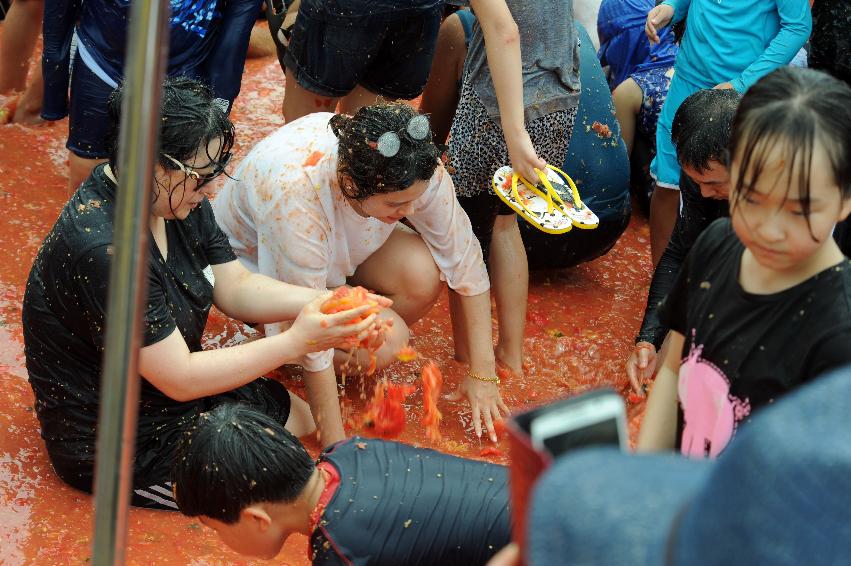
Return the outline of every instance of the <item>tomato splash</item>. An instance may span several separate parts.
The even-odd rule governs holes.
[[[305,160],[302,165],[306,167],[315,166],[319,162],[324,155],[324,153],[319,151],[313,151]]]
[[[597,135],[600,139],[607,139],[612,137],[612,133],[608,125],[596,121],[592,124],[591,128]]]
[[[403,404],[406,397],[415,391],[415,386],[408,384],[391,384],[385,379],[376,383],[373,397],[366,410],[362,423],[363,428],[366,432],[383,438],[390,439],[398,437],[405,428],[405,410]]]
[[[396,357],[399,361],[407,363],[415,360],[418,356],[418,352],[412,347],[407,344],[396,353]]]
[[[497,448],[489,446],[482,449],[478,455],[482,457],[489,456],[499,457],[503,455],[503,452]]]
[[[443,382],[443,377],[437,365],[433,362],[429,362],[422,368],[421,377],[423,384],[423,413],[421,421],[426,430],[427,436],[431,442],[436,442],[440,441],[442,436],[439,427],[442,415],[437,407],[437,401],[439,397]]]
[[[320,311],[325,314],[333,314],[367,305],[372,307],[360,316],[351,320],[346,324],[355,324],[364,320],[373,314],[377,314],[381,309],[377,302],[369,299],[367,289],[359,287],[340,287],[335,290],[332,296],[321,306]],[[350,358],[345,365],[342,376],[344,384],[349,362],[357,349],[361,348],[367,350],[370,363],[365,375],[372,375],[377,367],[377,351],[380,346],[369,339],[360,340],[356,337],[351,337],[347,341],[351,348]]]

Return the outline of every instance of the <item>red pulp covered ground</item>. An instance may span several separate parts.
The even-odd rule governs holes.
[[[67,198],[65,175],[67,121],[39,127],[0,126],[0,250],[0,411],[0,564],[87,564],[91,553],[92,497],[65,486],[54,474],[41,441],[24,363],[20,313],[26,278],[39,245]],[[640,321],[650,275],[647,224],[637,217],[608,256],[571,270],[533,275],[530,290],[526,348],[528,364],[525,379],[503,385],[503,394],[509,407],[518,409],[607,384],[627,395],[623,364]],[[466,403],[440,399],[442,441],[432,444],[419,424],[423,393],[417,379],[423,364],[432,359],[439,365],[445,379],[444,393],[454,390],[464,371],[452,362],[452,340],[445,293],[431,313],[414,327],[414,345],[421,355],[414,363],[398,363],[364,381],[349,379],[345,394],[346,410],[359,415],[379,378],[419,384],[416,392],[407,399],[407,426],[401,440],[477,459],[482,452],[493,461],[507,463],[507,440],[503,437],[494,450],[483,450],[491,444],[474,436]],[[265,563],[241,558],[220,544],[214,534],[195,520],[173,513],[131,509],[126,563],[145,565],[209,565]],[[283,94],[283,77],[274,57],[249,61],[233,115],[237,128],[237,161],[255,143],[282,124],[280,106]],[[212,348],[234,343],[242,338],[241,327],[214,311],[208,326],[206,347]],[[307,565],[306,538],[293,535],[273,564]],[[287,385],[303,395],[302,379],[295,373],[283,376]],[[642,406],[629,406],[629,416],[633,437]]]

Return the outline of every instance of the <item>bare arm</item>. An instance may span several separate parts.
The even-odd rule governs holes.
[[[372,330],[375,314],[358,323],[349,325],[345,323],[364,314],[370,307],[366,306],[332,315],[324,315],[318,309],[331,293],[326,293],[308,304],[289,330],[281,334],[232,347],[191,353],[177,328],[166,338],[140,350],[139,371],[155,387],[176,401],[186,401],[231,390],[245,384],[286,363],[295,361],[309,352],[342,346],[346,337],[356,335],[364,337]]]
[[[316,372],[304,371],[304,378],[308,402],[310,406],[314,421],[317,425],[320,445],[324,448],[345,438],[345,434],[343,426],[338,394],[337,383],[334,366]]]
[[[496,376],[495,358],[493,350],[490,293],[487,292],[472,296],[463,296],[450,289],[457,299],[456,302],[460,307],[470,360],[470,372],[484,378],[491,378]],[[493,424],[494,420],[501,420],[501,413],[507,414],[509,412],[501,397],[498,384],[479,380],[468,376],[462,381],[456,398],[462,394],[466,395],[470,402],[475,432],[480,438],[482,430],[481,421],[484,420],[486,431],[493,442],[497,440]]]
[[[246,269],[239,260],[226,263],[213,266],[215,281],[213,301],[217,308],[230,317],[246,322],[259,323],[271,323],[295,319],[303,306],[326,291],[285,283],[263,275],[253,273]]]
[[[519,30],[504,0],[471,0],[471,5],[477,17],[483,32],[487,58],[499,107],[501,124],[509,152],[512,167],[525,178],[537,180],[534,168],[543,170],[546,164],[537,155],[525,127],[522,78],[522,68]]]
[[[668,338],[669,346],[666,357],[649,395],[646,412],[640,429],[636,451],[641,452],[666,451],[675,449],[677,418],[677,388],[681,354],[684,342],[683,335],[671,330]]]

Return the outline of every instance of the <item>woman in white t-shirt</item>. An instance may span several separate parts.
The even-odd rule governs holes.
[[[316,112],[284,126],[253,148],[214,202],[215,215],[240,259],[251,269],[289,283],[315,288],[332,288],[347,284],[362,285],[393,300],[393,307],[382,314],[393,321],[384,346],[378,351],[378,368],[388,365],[409,337],[408,326],[423,317],[435,303],[444,279],[460,299],[461,310],[453,321],[456,357],[471,366],[458,391],[470,400],[476,433],[481,434],[481,420],[494,441],[493,423],[506,408],[500,396],[493,352],[489,282],[479,243],[472,232],[469,219],[457,201],[452,180],[440,162],[440,152],[432,140],[428,119],[405,104],[381,104],[362,108],[354,117]],[[323,446],[344,438],[334,370],[348,356],[331,350],[307,356],[302,360],[310,405],[320,430]],[[405,217],[416,232],[398,223]],[[280,331],[273,325],[266,325],[267,334]]]

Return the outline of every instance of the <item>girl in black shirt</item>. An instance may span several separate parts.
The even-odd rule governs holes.
[[[329,316],[318,311],[329,294],[290,285],[247,271],[237,259],[218,225],[206,197],[214,192],[209,182],[224,171],[234,139],[233,125],[214,102],[210,89],[194,80],[173,77],[164,83],[160,143],[152,185],[148,294],[138,371],[142,374],[132,503],[142,506],[176,509],[167,480],[175,443],[185,424],[201,412],[226,399],[249,402],[301,436],[316,428],[306,403],[262,375],[309,352],[341,345],[345,336],[374,332],[373,316],[358,324],[344,324],[365,311],[361,308]],[[62,479],[81,490],[91,491],[93,471],[108,279],[112,250],[114,204],[117,187],[116,150],[109,164],[100,165],[67,202],[40,249],[28,279],[23,306],[23,321],[27,369],[36,399],[36,410],[52,464]],[[212,304],[231,317],[260,323],[296,319],[289,332],[230,348],[202,351],[201,338]],[[118,123],[121,90],[110,99],[110,113]],[[383,305],[390,302],[375,296]]]
[[[740,425],[753,411],[829,369],[851,363],[851,266],[830,234],[851,212],[851,88],[824,73],[783,67],[756,83],[742,99],[734,121],[729,151],[732,193],[730,198],[731,218],[717,220],[699,237],[659,313],[661,322],[671,328],[671,346],[648,400],[647,412],[639,437],[639,450],[678,448],[689,456],[716,456],[724,449]]]

